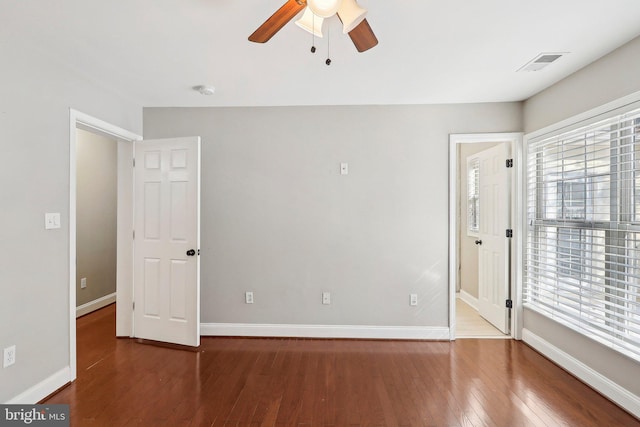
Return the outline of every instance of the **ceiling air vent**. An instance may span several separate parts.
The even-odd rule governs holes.
[[[516,71],[539,71],[556,61],[563,56],[567,54],[566,52],[562,53],[544,53],[540,54]]]

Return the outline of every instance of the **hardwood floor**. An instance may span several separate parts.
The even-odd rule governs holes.
[[[200,351],[192,352],[139,344],[132,340],[114,338],[115,310],[113,305],[78,320],[78,379],[48,399],[46,403],[69,403],[71,412],[71,424],[77,426],[482,426],[640,426],[640,422],[582,383],[522,343],[511,340],[486,340],[468,339],[450,342],[217,338],[203,337]]]

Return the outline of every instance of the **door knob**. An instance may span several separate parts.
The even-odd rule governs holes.
[[[475,244],[478,245],[482,245],[482,240],[475,240]]]
[[[187,257],[188,256],[194,256],[196,252],[195,251],[194,249],[191,249],[186,252]]]

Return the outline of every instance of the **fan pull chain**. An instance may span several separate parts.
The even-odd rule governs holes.
[[[316,52],[315,41],[315,15],[312,15],[312,33],[311,31],[312,37],[312,46],[310,50],[312,54]]]
[[[327,58],[325,62],[325,63],[328,67],[331,63],[330,54],[330,36],[331,30],[329,25],[327,25]]]

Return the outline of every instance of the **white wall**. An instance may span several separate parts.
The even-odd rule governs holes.
[[[521,127],[521,103],[467,105],[245,108],[145,108],[144,113],[144,138],[198,135],[202,137],[202,319],[203,323],[422,326],[448,327],[448,133],[520,131]],[[251,289],[255,295],[254,305],[244,304],[243,292]],[[332,305],[321,305],[321,291],[332,292]],[[409,307],[409,293],[419,293],[419,306]],[[339,175],[340,162],[349,162],[349,176]]]
[[[637,38],[582,70],[526,101],[524,111],[525,129],[531,132],[625,96],[640,90],[640,38]],[[623,356],[616,352],[539,315],[533,311],[524,310],[524,328],[539,336],[558,349],[608,380],[623,387],[635,395],[635,399],[640,403],[640,363]],[[636,403],[636,415],[640,413],[640,405]]]
[[[0,137],[2,166],[0,170],[1,229],[0,246],[0,349],[16,344],[16,364],[0,371],[0,402],[8,401],[69,366],[69,229],[69,108],[73,108],[135,132],[141,132],[141,106],[118,95],[61,63],[39,48],[15,47],[9,39],[2,43],[2,65],[0,69]],[[61,212],[62,229],[44,231],[44,212]]]

